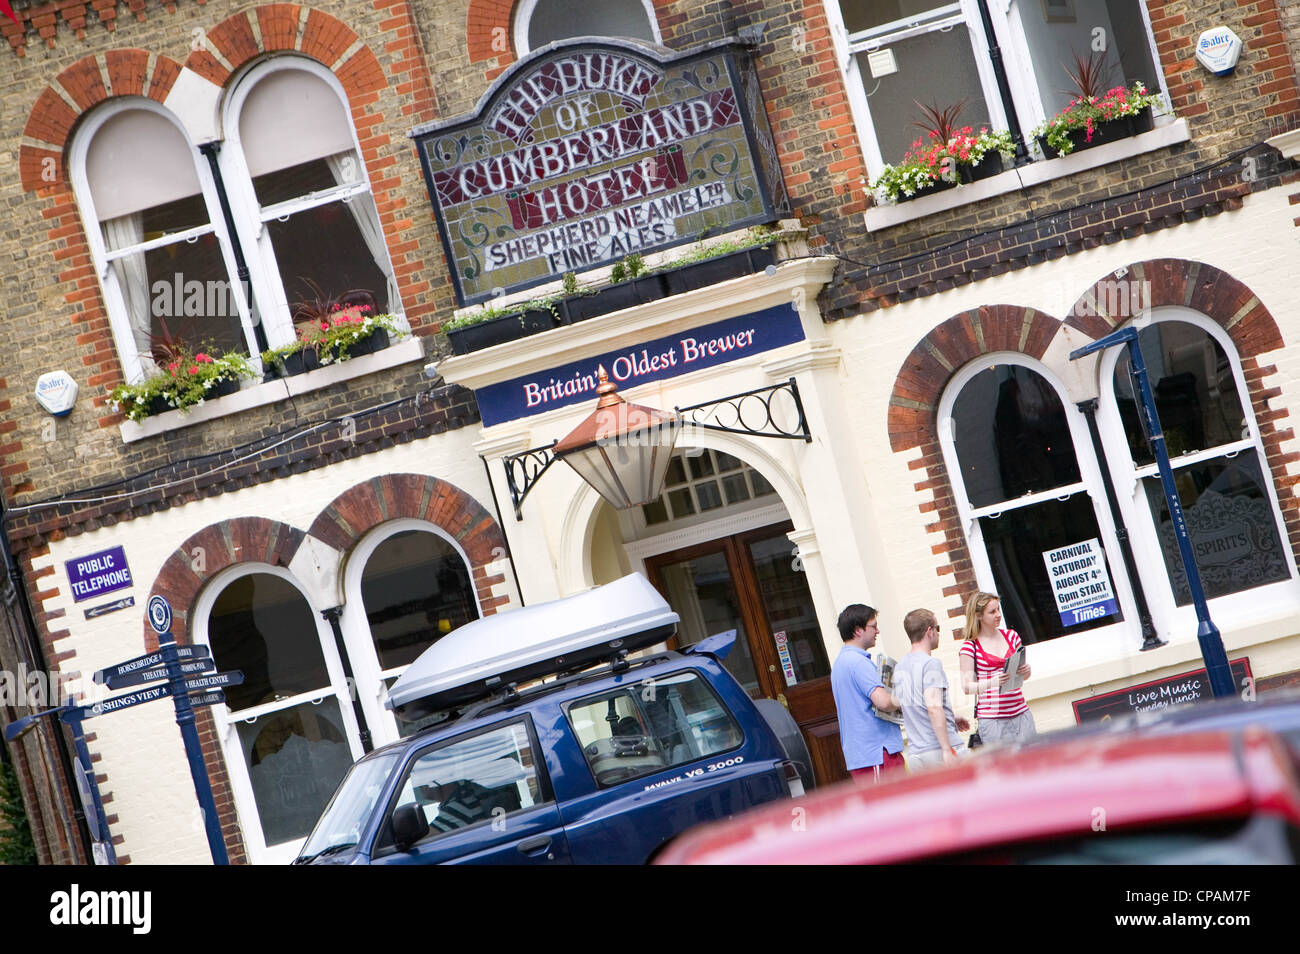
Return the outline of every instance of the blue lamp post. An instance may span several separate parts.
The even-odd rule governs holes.
[[[1193,553],[1184,514],[1174,481],[1161,425],[1135,327],[1126,327],[1070,353],[1070,359],[1075,360],[1118,344],[1127,346],[1135,389],[1140,401],[1140,419],[1157,464],[1181,559],[1198,620],[1198,639],[1213,694],[1217,698],[1232,696],[1235,691],[1227,657],[1219,631],[1211,619]]]

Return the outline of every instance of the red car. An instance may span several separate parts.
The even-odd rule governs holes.
[[[877,786],[846,783],[693,830],[676,839],[658,859],[659,864],[1060,863],[1176,863],[1185,864],[1294,863],[1300,840],[1300,784],[1287,749],[1273,733],[1252,728],[1240,733],[1210,732],[1158,737],[1091,737],[1045,747],[977,755],[959,766],[911,775]]]

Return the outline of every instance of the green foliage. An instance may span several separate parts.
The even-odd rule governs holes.
[[[562,286],[564,297],[572,297],[579,294],[580,288],[576,275],[572,272],[567,272],[562,277]]]
[[[139,384],[121,386],[110,390],[109,401],[130,420],[138,422],[154,413],[149,406],[161,397],[169,409],[186,410],[202,403],[213,388],[224,381],[256,377],[256,372],[246,356],[237,352],[228,352],[214,358],[203,351],[192,352],[183,346],[174,349],[162,367]]]
[[[700,244],[683,253],[661,267],[660,272],[729,254],[751,248],[769,246],[779,237],[779,233],[759,227],[753,227],[744,236],[734,239],[729,239],[707,245]]]
[[[371,315],[369,306],[335,307],[328,316],[315,319],[299,326],[297,340],[289,345],[271,349],[262,353],[263,366],[268,368],[283,361],[285,357],[303,351],[312,351],[317,354],[322,365],[349,359],[349,348],[381,329],[393,335],[397,333],[396,318],[390,314]]]
[[[616,263],[611,267],[610,282],[614,285],[625,281],[629,278],[625,263],[622,261]]]
[[[624,258],[622,263],[625,269],[626,273],[628,279],[635,279],[647,273],[648,269],[642,256],[638,253],[631,253]]]
[[[1158,94],[1149,94],[1142,82],[1136,82],[1132,88],[1116,87],[1099,96],[1085,97],[1081,96],[1073,100],[1062,110],[1036,128],[1031,135],[1043,138],[1050,147],[1062,155],[1068,154],[1076,147],[1071,132],[1084,131],[1086,141],[1090,141],[1097,127],[1103,123],[1135,115],[1153,106],[1160,101]]]
[[[7,762],[0,764],[0,865],[35,865],[37,861],[36,851],[16,774],[12,765]]]

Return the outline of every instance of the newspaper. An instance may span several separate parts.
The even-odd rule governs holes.
[[[894,688],[893,683],[896,660],[882,652],[879,658],[879,669],[882,685],[893,694]],[[904,724],[901,710],[883,711],[873,704],[872,709],[874,714],[880,719],[900,726]]]
[[[1021,688],[1024,680],[1016,671],[1025,664],[1025,649],[1023,645],[1008,657],[1004,665],[1004,672],[1011,673],[1011,678],[998,691],[1005,693],[1015,692]]]

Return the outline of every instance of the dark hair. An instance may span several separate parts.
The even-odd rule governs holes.
[[[916,644],[923,638],[930,626],[938,627],[937,616],[927,609],[918,609],[910,612],[904,618],[903,627],[911,643]]]
[[[851,604],[840,613],[837,621],[837,625],[842,641],[847,642],[854,638],[854,634],[857,629],[864,627],[877,616],[877,611],[873,608],[864,604]]]

